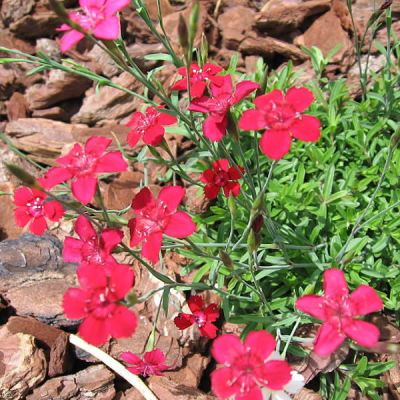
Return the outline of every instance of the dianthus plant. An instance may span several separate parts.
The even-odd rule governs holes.
[[[322,242],[323,230],[315,231],[311,214],[301,205],[309,200],[302,198],[295,211],[276,199],[296,196],[284,186],[293,178],[300,185],[305,182],[316,191],[326,183],[312,180],[323,149],[336,133],[326,125],[326,101],[317,85],[296,85],[290,65],[281,73],[267,75],[264,64],[259,61],[256,73],[246,76],[236,71],[234,59],[229,67],[218,65],[208,56],[206,39],[196,34],[200,5],[194,1],[188,22],[181,18],[179,24],[179,44],[174,43],[155,26],[142,1],[106,0],[80,0],[79,10],[66,10],[59,2],[50,1],[63,22],[59,28],[61,49],[67,61],[58,62],[45,56],[25,55],[21,61],[35,65],[39,71],[58,69],[90,78],[101,86],[111,86],[141,100],[141,106],[124,122],[126,134],[117,141],[115,135],[95,135],[72,146],[55,160],[52,167],[36,178],[10,165],[23,184],[14,194],[16,224],[40,235],[55,222],[66,218],[74,220],[72,234],[65,239],[63,254],[66,261],[77,263],[77,285],[65,293],[63,304],[66,317],[77,320],[79,335],[90,344],[101,345],[112,338],[131,337],[140,321],[134,304],[156,300],[159,309],[154,319],[154,332],[162,333],[157,324],[161,308],[185,335],[190,328],[194,338],[213,341],[211,353],[218,365],[211,376],[212,391],[220,399],[255,400],[265,398],[286,399],[302,387],[303,379],[284,356],[292,352],[303,355],[313,350],[311,336],[315,336],[314,351],[321,357],[328,357],[341,346],[350,344],[354,349],[373,349],[378,343],[380,331],[374,324],[361,320],[364,315],[382,310],[383,303],[377,291],[363,281],[350,281],[347,269],[353,255],[350,251],[356,230],[348,234],[335,257],[328,257],[329,244]],[[146,74],[129,55],[124,44],[119,12],[132,6],[164,47],[166,54],[151,56],[164,64]],[[70,50],[84,39],[100,47],[121,70],[134,76],[145,90],[137,94],[74,62],[69,62]],[[118,180],[118,176],[138,166],[145,170],[140,185],[132,183],[131,205],[124,209],[109,209],[103,196],[104,180]],[[173,367],[151,338],[144,354],[123,353],[130,371],[144,376],[161,374]],[[160,285],[146,294],[133,271],[133,262],[143,275],[151,274]],[[169,305],[170,294],[181,290],[187,298],[173,313]],[[179,271],[168,269],[167,258],[173,252],[185,260]],[[159,81],[159,69],[173,65],[168,85]],[[225,331],[225,322],[242,324],[241,337]],[[330,197],[331,181],[321,197],[321,210],[336,199]],[[305,322],[317,324],[317,328],[302,336],[298,328]],[[310,237],[305,237],[300,228],[308,225]],[[150,173],[155,166],[162,167],[163,174]],[[304,166],[310,161],[316,165],[308,171]],[[334,215],[324,227],[336,223]],[[206,291],[215,295],[211,302]]]

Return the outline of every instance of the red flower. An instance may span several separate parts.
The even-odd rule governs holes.
[[[119,264],[113,264],[111,268],[104,268],[97,265],[89,264],[85,264],[80,266],[77,272],[80,288],[71,288],[64,294],[63,304],[65,315],[71,319],[84,319],[79,328],[79,333],[84,340],[94,345],[100,345],[106,342],[110,336],[115,338],[128,337],[135,331],[137,323],[136,315],[126,307],[120,304],[121,301],[134,285],[134,273],[128,266]]]
[[[216,337],[216,333],[218,328],[213,324],[218,318],[220,313],[219,309],[217,305],[213,303],[204,308],[204,304],[203,300],[201,296],[191,296],[187,302],[188,305],[192,314],[179,313],[177,317],[175,317],[174,322],[178,329],[182,330],[186,329],[195,323],[199,328],[201,335],[212,339]]]
[[[150,190],[146,187],[141,190],[135,197],[132,202],[132,207],[135,212],[136,217],[129,221],[129,225],[131,237],[130,244],[133,247],[142,243],[141,255],[153,263],[158,261],[162,240],[163,233],[176,238],[184,238],[194,233],[196,229],[196,225],[188,214],[182,211],[177,211],[177,207],[181,202],[185,193],[185,189],[178,186],[167,186],[161,190],[156,200]]]
[[[203,96],[205,90],[208,82],[213,82],[215,75],[222,71],[224,69],[217,65],[209,63],[206,64],[202,67],[195,63],[192,63],[190,66],[189,76],[190,84],[190,89],[191,97],[194,98]],[[172,90],[180,91],[188,89],[187,82],[187,72],[186,67],[180,67],[177,72],[185,78],[179,80],[173,85]]]
[[[262,152],[272,159],[277,160],[282,158],[291,148],[291,137],[307,142],[316,142],[320,137],[320,122],[316,117],[300,114],[312,104],[314,98],[312,92],[305,88],[293,88],[288,89],[286,96],[279,90],[274,90],[267,94],[257,97],[254,102],[257,109],[246,110],[239,121],[239,128],[243,130],[255,130],[266,129],[260,141],[260,147]]]
[[[127,140],[130,146],[135,147],[140,138],[142,138],[144,143],[148,145],[156,146],[160,144],[166,131],[163,126],[175,124],[177,120],[176,116],[169,115],[160,111],[164,107],[158,107],[156,108],[151,106],[146,109],[145,113],[137,112],[133,113],[131,120],[125,125],[133,129],[129,131]]]
[[[14,210],[15,220],[17,225],[23,227],[30,223],[29,228],[30,232],[36,235],[42,235],[48,227],[46,220],[46,218],[52,221],[58,221],[64,216],[64,210],[61,204],[56,201],[46,201],[47,195],[40,191],[32,188],[24,187],[18,187],[14,194],[14,204],[18,207]]]
[[[208,199],[213,199],[217,197],[220,190],[222,188],[226,197],[233,196],[238,196],[240,192],[240,183],[236,181],[241,178],[244,171],[242,167],[229,166],[229,161],[226,159],[222,159],[215,161],[212,165],[212,169],[209,169],[203,172],[200,179],[206,185],[204,189],[205,195]]]
[[[114,249],[121,241],[123,237],[123,231],[116,229],[104,229],[99,236],[90,221],[81,214],[77,219],[75,225],[75,231],[78,235],[80,239],[78,239],[71,237],[66,237],[64,241],[63,253],[63,257],[66,262],[85,262],[95,264],[116,263],[116,261],[111,254]]]
[[[133,365],[133,366],[127,368],[130,372],[136,375],[141,375],[145,377],[152,375],[162,376],[164,374],[161,372],[170,368],[170,366],[165,365],[165,356],[163,352],[159,349],[155,349],[144,353],[143,359],[134,354],[130,352],[125,352],[121,354],[121,359],[126,362]]]
[[[349,337],[361,346],[370,348],[375,346],[379,338],[380,333],[378,328],[373,324],[360,320],[356,319],[356,317],[377,311],[383,308],[382,301],[374,289],[366,285],[360,286],[350,295],[344,274],[340,269],[331,269],[325,271],[323,276],[324,284],[324,296],[312,295],[306,295],[299,298],[296,303],[296,308],[310,315],[323,321],[323,323],[318,332],[314,344],[314,351],[321,356],[328,356],[341,346],[346,337]]]
[[[212,373],[211,377],[212,389],[215,395],[220,399],[226,399],[232,397],[237,400],[263,400],[263,395],[260,387],[264,387],[270,390],[277,391],[284,389],[285,385],[291,381],[291,369],[289,365],[286,361],[275,359],[274,349],[276,345],[274,337],[268,331],[255,331],[248,334],[243,345],[238,336],[231,334],[226,334],[218,337],[213,343],[212,350],[212,354],[218,363],[224,364],[223,368],[218,369]]]
[[[239,82],[234,91],[232,84],[232,77],[229,75],[215,77],[210,86],[211,98],[204,96],[193,100],[189,106],[189,110],[209,114],[204,122],[203,127],[203,132],[206,137],[212,141],[220,141],[225,134],[227,127],[227,114],[230,108],[259,87],[257,83],[248,80]]]
[[[72,180],[72,193],[84,206],[93,200],[96,190],[98,173],[105,173],[122,172],[127,170],[128,164],[123,158],[121,152],[117,151],[110,152],[106,152],[106,148],[111,144],[112,140],[105,137],[97,136],[92,136],[87,141],[84,148],[79,144],[75,144],[70,152],[65,156],[61,157],[56,160],[61,166],[51,168],[43,178],[41,183],[48,189],[68,180]]]

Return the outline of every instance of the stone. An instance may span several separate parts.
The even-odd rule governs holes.
[[[268,2],[265,8],[257,15],[256,26],[260,31],[268,33],[270,35],[280,35],[298,29],[306,19],[312,16],[317,16],[330,9],[331,0],[311,0],[299,3],[295,2],[294,3],[271,6],[267,6],[272,2]]]
[[[63,331],[54,327],[49,326],[41,322],[29,317],[24,317],[16,316],[10,318],[5,326],[11,334],[21,333],[30,335],[34,337],[38,346],[44,350],[47,362],[48,362],[48,377],[54,377],[60,375],[66,374],[72,371],[74,365],[74,361],[69,340],[69,335]]]
[[[37,84],[32,86],[27,89],[26,96],[30,109],[45,109],[55,105],[65,100],[67,100],[81,97],[84,93],[92,84],[90,80],[84,77],[59,70],[51,70],[45,83],[46,84]]]
[[[251,30],[255,21],[255,11],[249,8],[242,6],[228,8],[223,14],[221,14],[218,19],[218,24],[221,31],[222,39],[222,45],[227,48],[235,51],[239,45],[246,37]],[[241,24],[237,24],[239,20]]]
[[[26,397],[26,400],[110,400],[114,400],[116,394],[113,382],[116,376],[102,364],[98,364],[87,368],[74,374],[55,378],[48,380],[42,385],[34,390],[31,394]]]
[[[35,0],[3,0],[1,3],[0,15],[7,27],[11,23],[19,20],[23,17],[27,15],[32,11],[35,4]]]
[[[14,92],[8,102],[6,103],[7,115],[9,121],[15,120],[20,118],[24,118],[28,117],[29,111],[29,106],[26,100],[24,95],[18,92]]]
[[[0,398],[7,400],[19,400],[25,399],[25,395],[42,382],[45,380],[47,364],[45,358],[44,351],[36,346],[34,337],[30,335],[19,333],[12,335],[3,327],[0,331]]]
[[[186,195],[184,201],[185,206],[190,213],[197,214],[201,214],[205,213],[208,209],[210,205],[211,201],[205,197],[204,192],[199,186],[191,185],[186,190]]]
[[[17,84],[17,77],[15,71],[11,68],[6,65],[0,65],[0,100],[5,100],[9,98],[9,97],[15,89]]]
[[[69,147],[76,142],[85,143],[88,137],[95,135],[106,136],[114,139],[113,133],[123,145],[126,143],[126,135],[129,129],[120,125],[111,125],[105,128],[90,128],[86,125],[82,124],[69,124],[42,118],[37,118],[31,119],[27,118],[22,118],[8,123],[5,130],[6,134],[9,135],[14,145],[18,148],[31,154],[32,159],[48,164],[54,164],[54,159],[58,157],[62,151]]]
[[[102,87],[98,92],[91,90],[87,95],[83,102],[82,106],[77,114],[72,117],[72,123],[78,123],[93,124],[106,120],[120,120],[134,112],[143,102],[132,95],[121,90],[110,87]],[[115,84],[140,94],[143,90],[143,85],[136,80],[131,74],[125,72],[112,80]]]
[[[303,38],[304,45],[309,48],[313,46],[318,47],[322,52],[324,56],[327,56],[329,52],[337,46],[341,47],[331,59],[331,64],[338,64],[341,71],[344,72],[354,63],[354,49],[353,44],[347,32],[343,28],[341,24],[340,18],[336,15],[334,11],[329,11],[316,20],[305,32]],[[329,25],[329,29],[325,28]]]
[[[37,110],[33,110],[32,115],[33,118],[41,118],[45,119],[56,120],[64,122],[66,122],[69,120],[69,116],[67,112],[62,108],[58,106],[54,106],[54,107],[43,109]]]
[[[4,29],[0,29],[0,47],[4,47],[6,48],[13,49],[21,51],[25,53],[32,54],[35,52],[35,48],[28,42],[17,38],[9,32],[9,30]],[[2,57],[6,56],[6,54],[1,52],[0,53],[0,57]]]
[[[61,53],[60,48],[56,41],[51,39],[45,38],[41,38],[36,40],[36,53],[41,52],[45,54],[50,58],[54,60],[59,61],[61,60]]]
[[[290,43],[285,42],[271,37],[249,37],[244,40],[239,47],[239,51],[246,55],[255,55],[262,56],[268,59],[273,59],[279,55],[285,59],[292,60],[295,62],[301,62],[307,59],[305,54],[296,46]]]
[[[15,189],[14,185],[9,182],[0,182],[0,192],[6,193],[10,193],[10,195],[0,195],[0,215],[9,216],[9,218],[0,218],[0,241],[7,239],[14,239],[18,237],[22,232],[22,228],[18,227],[15,223],[13,217],[14,205],[12,195]]]

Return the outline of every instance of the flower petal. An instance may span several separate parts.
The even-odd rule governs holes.
[[[290,129],[293,136],[297,139],[307,142],[313,142],[318,141],[321,135],[320,124],[319,119],[315,117],[307,115],[304,115],[299,118],[295,122]]]
[[[151,126],[145,130],[145,132],[143,136],[143,142],[146,144],[153,146],[157,146],[161,143],[165,133],[165,129],[160,125],[153,125],[155,126]]]
[[[69,50],[81,40],[86,36],[82,33],[78,31],[72,29],[63,34],[62,38],[61,36],[60,44],[60,48],[62,53],[64,53],[68,51]]]
[[[95,37],[106,40],[115,40],[119,38],[120,34],[120,21],[118,16],[112,16],[105,19],[98,24],[96,26],[92,33]]]
[[[63,250],[62,252],[64,261],[67,262],[81,262],[82,260],[82,256],[81,252],[83,244],[84,244],[81,240],[71,237],[66,237],[64,240]]]
[[[208,305],[204,311],[205,316],[206,314],[207,321],[212,322],[216,321],[219,318],[220,314],[220,310],[217,304],[211,303],[213,304]]]
[[[194,316],[190,314],[180,313],[174,318],[174,322],[178,329],[182,330],[186,329],[194,324],[195,320]]]
[[[290,135],[288,131],[282,131],[268,130],[264,132],[264,133],[259,142],[261,151],[270,158],[274,160],[278,160],[282,158],[290,150],[291,144],[291,139]]]
[[[87,242],[92,240],[97,237],[97,233],[89,219],[82,215],[80,215],[77,219],[75,223],[74,229],[82,241]]]
[[[105,14],[106,16],[110,16],[114,15],[126,7],[130,4],[130,0],[107,0],[105,6]]]
[[[256,109],[252,109],[245,111],[239,120],[238,125],[239,129],[244,130],[258,130],[265,129],[267,126],[264,115],[263,113]]]
[[[14,218],[17,226],[21,227],[25,227],[32,219],[32,217],[27,208],[25,207],[19,207],[21,208],[16,208],[14,211]]]
[[[232,104],[236,104],[261,86],[258,83],[248,80],[247,80],[239,82],[236,86],[236,90],[233,96]]]
[[[308,314],[320,320],[324,321],[326,317],[324,307],[323,308],[324,299],[322,296],[314,295],[305,295],[297,299],[296,304],[296,308],[303,312]]]
[[[131,352],[125,352],[120,355],[120,359],[130,364],[138,364],[142,362],[141,358],[135,354],[134,354]]]
[[[109,152],[107,153],[97,160],[95,171],[101,173],[122,172],[127,171],[128,167],[128,163],[126,161],[123,157],[121,151],[115,151],[113,152]]]
[[[35,235],[41,235],[45,232],[48,227],[45,217],[41,216],[39,217],[34,218],[29,227],[30,232]]]
[[[131,290],[134,285],[134,281],[135,279],[133,270],[127,265],[120,264],[116,264],[112,269],[111,275],[109,278],[109,286],[113,291],[118,300],[123,299],[127,293]]]
[[[84,148],[86,153],[90,153],[94,156],[99,157],[103,155],[108,147],[112,144],[112,139],[102,136],[92,136],[90,137],[89,137],[85,144]]]
[[[196,230],[196,225],[193,221],[191,216],[186,213],[182,211],[178,211],[169,217],[168,223],[164,229],[164,233],[175,238],[185,238],[193,234]]]
[[[232,363],[236,357],[244,353],[245,349],[243,345],[238,336],[231,334],[225,334],[220,336],[215,339],[212,345],[211,353],[215,360],[219,363],[228,365]]]
[[[135,130],[131,130],[128,132],[127,141],[130,147],[135,147],[139,140],[140,140],[141,136],[142,135]]]
[[[302,112],[310,106],[314,100],[313,93],[309,89],[305,88],[301,88],[291,87],[287,92],[285,98],[286,102],[290,103],[294,108],[296,112]]]
[[[80,326],[78,330],[79,333],[82,338],[89,343],[95,346],[101,345],[105,343],[109,337],[109,333],[106,324],[106,320],[102,319],[98,319],[91,315],[89,315],[83,322]]]
[[[364,347],[370,348],[375,347],[379,339],[380,333],[379,329],[373,324],[361,320],[357,320],[353,319],[344,329],[344,333],[352,339],[358,344]]]
[[[162,233],[156,232],[157,233],[153,233],[145,240],[144,240],[141,253],[143,257],[144,257],[148,260],[154,264],[155,264],[159,261],[159,257],[162,241]]]
[[[351,308],[352,315],[355,316],[365,315],[374,312],[381,310],[383,307],[383,303],[381,299],[375,290],[369,286],[365,285],[360,285],[355,291],[351,293],[348,300]]]
[[[217,336],[217,332],[218,328],[213,324],[209,322],[206,322],[203,326],[199,328],[199,329],[201,336],[208,337],[209,339],[213,339]]]
[[[203,124],[203,130],[204,136],[208,138],[209,140],[217,142],[221,140],[223,140],[222,139],[226,133],[227,124],[227,120],[225,116],[221,122],[218,117],[212,115],[212,116],[207,117]]]
[[[14,204],[18,206],[25,206],[26,204],[34,199],[34,194],[33,194],[31,189],[27,187],[22,186],[17,188],[14,193]]]
[[[86,316],[87,312],[85,311],[86,305],[87,296],[85,292],[78,288],[71,288],[66,291],[63,297],[63,306],[64,312],[67,318],[72,319],[80,319]]]
[[[44,210],[46,217],[52,221],[59,221],[64,215],[64,209],[62,205],[57,201],[50,201],[44,204]]]
[[[137,325],[137,318],[133,311],[129,310],[126,306],[118,305],[116,309],[112,315],[107,320],[107,329],[110,335],[114,338],[124,338],[129,337],[133,334],[136,329]]]
[[[257,378],[268,388],[274,390],[281,390],[284,386],[290,382],[291,378],[291,369],[289,365],[286,361],[282,360],[272,360],[266,362],[262,368],[256,370]]]
[[[93,264],[89,264],[85,263],[80,265],[77,271],[78,280],[80,285],[82,289],[87,290],[91,290],[95,289],[104,288],[107,286],[107,277],[105,269],[103,267]]]
[[[149,188],[147,187],[143,187],[135,196],[132,201],[132,205],[131,206],[133,210],[137,212],[142,209],[147,207],[151,207],[155,204],[153,195]]]
[[[68,169],[61,167],[54,167],[49,169],[45,175],[41,178],[40,182],[43,187],[48,190],[53,188],[55,186],[68,180],[72,178],[72,174]]]
[[[86,176],[84,177],[80,177],[74,181],[73,181],[71,186],[74,197],[84,205],[86,205],[93,200],[96,190],[97,182],[97,178],[92,176]]]
[[[202,296],[197,295],[193,295],[188,299],[187,303],[191,312],[193,313],[204,310],[203,309],[204,303]]]
[[[323,279],[323,284],[325,296],[327,296],[337,300],[337,301],[341,301],[343,296],[347,295],[349,292],[345,277],[343,271],[338,269],[330,269],[325,271],[324,270]]]
[[[218,195],[220,191],[220,187],[217,186],[212,184],[211,184],[204,186],[204,193],[207,198],[211,200],[211,199],[215,199]]]
[[[191,85],[191,89],[190,93],[192,98],[197,98],[203,96],[204,93],[207,86],[206,82],[202,81],[197,81]]]
[[[172,212],[175,211],[181,202],[185,194],[185,190],[183,187],[179,186],[175,186],[169,185],[171,186],[166,186],[162,188],[158,196],[159,201],[160,200],[167,206],[168,210]]]
[[[101,234],[100,239],[102,248],[107,254],[111,254],[114,249],[122,240],[124,235],[122,231],[117,229],[105,229]]]
[[[338,327],[326,322],[319,328],[314,344],[314,352],[322,357],[327,357],[338,349],[341,345],[345,339],[345,335],[338,331]]]
[[[162,107],[160,110],[160,108],[158,109],[160,113],[157,119],[157,122],[161,125],[172,125],[177,123],[177,119],[175,116],[162,112]]]
[[[263,400],[263,395],[261,390],[260,387],[256,386],[254,386],[251,390],[243,394],[240,393],[240,392],[236,395],[235,400]]]
[[[246,338],[244,342],[244,346],[246,350],[258,355],[264,360],[268,358],[275,349],[276,343],[274,338],[271,333],[264,330],[259,331],[254,331],[249,333]]]
[[[226,399],[237,394],[238,388],[231,384],[233,378],[232,373],[230,368],[221,368],[212,372],[211,377],[212,392],[220,399]]]
[[[272,103],[282,102],[284,100],[284,96],[282,91],[277,89],[270,91],[269,93],[255,98],[254,103],[258,109],[267,109],[267,111],[271,111],[269,109]]]

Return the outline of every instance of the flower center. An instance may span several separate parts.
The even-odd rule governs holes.
[[[156,121],[160,114],[160,113],[156,111],[154,112],[149,112],[141,117],[138,122],[137,126],[137,130],[143,135],[148,128],[154,125],[156,125]]]
[[[223,187],[227,184],[229,180],[229,176],[227,172],[220,170],[222,171],[218,171],[216,177],[215,175],[214,181],[215,185],[222,187]]]
[[[339,332],[342,332],[344,328],[347,324],[352,318],[352,314],[349,302],[348,301],[348,295],[344,295],[340,299],[336,298],[335,299],[327,297],[324,301],[323,305],[325,313],[328,319],[332,324],[337,326]]]
[[[37,197],[32,201],[27,203],[26,205],[31,216],[37,218],[35,217],[43,216],[44,214],[44,201],[42,198],[38,197]]]
[[[168,219],[171,214],[166,205],[160,200],[155,200],[156,204],[150,207],[143,209],[138,212],[139,217],[137,222],[139,226],[137,230],[141,235],[144,240],[150,235],[157,232],[163,232],[168,222]]]
[[[230,367],[232,371],[232,378],[229,384],[232,385],[236,385],[240,387],[240,393],[246,393],[250,392],[255,385],[257,385],[257,377],[256,370],[264,365],[264,361],[254,353],[248,351],[240,355],[236,358]]]
[[[199,311],[194,314],[195,322],[198,326],[200,328],[204,326],[206,324],[207,320],[205,313],[201,311]]]
[[[283,101],[278,103],[276,102],[271,102],[267,110],[263,111],[265,112],[264,116],[267,124],[270,129],[279,130],[288,130],[299,117],[299,115],[294,109],[291,105]]]
[[[115,289],[111,287],[107,287],[94,290],[91,295],[86,301],[85,312],[93,314],[96,318],[103,319],[109,318],[112,314],[116,306],[117,298],[114,293]]]

